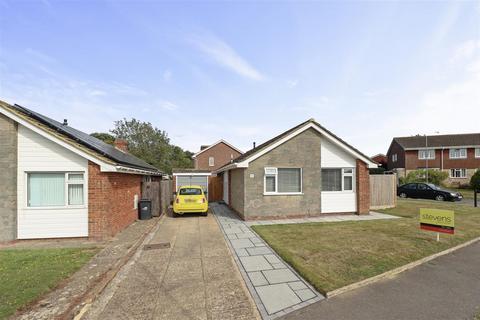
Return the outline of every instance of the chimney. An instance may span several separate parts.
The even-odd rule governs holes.
[[[65,119],[63,121],[63,126],[68,126],[68,121],[69,120]]]
[[[118,149],[123,152],[127,153],[128,151],[128,142],[126,140],[120,139],[115,139],[114,143],[114,147]]]
[[[256,142],[253,142],[253,148],[257,147],[256,146]]]

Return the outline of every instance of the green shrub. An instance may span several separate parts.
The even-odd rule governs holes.
[[[385,174],[383,173],[387,170],[385,168],[379,167],[377,168],[370,168],[369,171],[370,174]]]
[[[475,172],[475,173],[472,177],[470,181],[470,186],[475,190],[480,190],[480,169]]]
[[[427,182],[427,170],[423,169],[412,171],[405,177],[400,177],[400,184],[403,184],[417,182]],[[432,183],[436,185],[441,185],[444,180],[448,178],[448,173],[439,170],[429,169],[428,172],[428,183]]]

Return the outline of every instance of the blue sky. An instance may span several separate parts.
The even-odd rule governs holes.
[[[418,134],[480,132],[480,2],[270,2],[252,3],[129,1],[0,1],[0,100],[24,105],[56,119],[68,118],[70,125],[87,132],[106,131],[113,127],[113,121],[132,117],[149,122],[168,132],[173,143],[192,151],[223,138],[245,151],[250,149],[253,141],[259,143],[311,117],[367,154],[385,153],[393,136]]]

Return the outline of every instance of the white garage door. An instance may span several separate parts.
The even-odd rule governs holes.
[[[208,176],[176,176],[176,188],[178,191],[178,188],[182,186],[197,185],[201,186],[204,190],[208,192]]]

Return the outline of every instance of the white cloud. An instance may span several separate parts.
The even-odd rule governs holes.
[[[297,86],[299,84],[299,80],[297,79],[293,79],[295,80],[289,80],[288,79],[287,84],[289,88],[293,88]]]
[[[190,37],[189,41],[195,45],[198,49],[222,66],[240,75],[250,79],[258,81],[264,79],[264,76],[243,58],[231,47],[228,44],[214,36],[210,35],[203,35],[201,36],[198,35]]]
[[[163,109],[171,111],[178,109],[178,105],[177,105],[172,102],[164,100],[164,101],[159,102],[159,106]]]
[[[165,82],[169,82],[170,81],[172,77],[172,72],[168,69],[163,72],[162,77]]]
[[[466,59],[469,59],[473,57],[475,53],[479,51],[480,49],[480,41],[476,40],[470,40],[461,44],[456,48],[454,49],[454,53],[450,61],[453,63]]]

